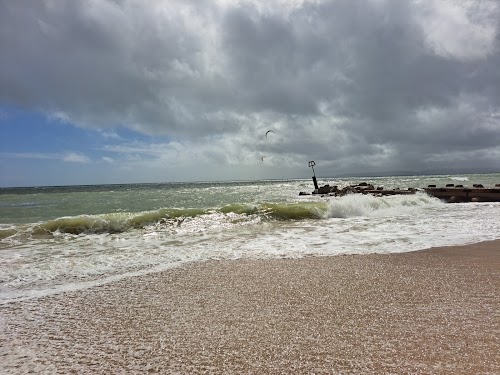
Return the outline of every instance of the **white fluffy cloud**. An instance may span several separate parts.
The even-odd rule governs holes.
[[[438,1],[422,2],[420,22],[424,31],[425,39],[431,49],[441,57],[467,60],[482,60],[495,53],[498,46],[496,42],[498,21],[498,5],[493,2],[470,0],[468,1]]]
[[[72,152],[70,152],[63,155],[62,160],[66,162],[79,163],[89,163],[90,161],[90,159],[85,155],[78,153]]]

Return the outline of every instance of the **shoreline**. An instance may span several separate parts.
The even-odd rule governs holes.
[[[500,240],[461,246],[441,247],[402,253],[259,260],[230,260],[195,263],[161,272],[127,279],[93,288],[0,306],[0,353],[3,360],[3,371],[11,375],[30,371],[56,373],[80,372],[93,373],[243,373],[461,373],[500,373]]]

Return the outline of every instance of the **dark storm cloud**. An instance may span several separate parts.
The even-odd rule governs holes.
[[[245,160],[238,152],[256,153],[248,160],[258,160],[263,151],[298,167],[312,157],[331,167],[330,172],[402,169],[417,170],[457,166],[454,160],[467,160],[467,165],[495,168],[500,150],[500,103],[499,4],[494,1],[454,1],[346,0],[290,2],[215,2],[157,1],[149,3],[138,1],[26,1],[0,1],[0,98],[1,102],[46,111],[76,125],[100,128],[121,125],[149,134],[165,134],[183,140],[193,147],[213,141],[214,150],[204,148],[202,155],[207,160]],[[271,142],[262,142],[258,135],[273,127],[280,133]],[[232,154],[221,157],[220,147]]]
[[[217,77],[208,77],[203,70],[202,41],[199,36],[200,31],[187,24],[190,20],[190,14],[180,17],[174,2],[145,8],[143,2],[75,1],[20,1],[2,3],[1,20],[2,26],[1,42],[3,53],[0,61],[2,68],[0,74],[1,86],[0,97],[7,102],[63,113],[73,121],[92,126],[113,126],[121,124],[152,132],[162,132],[164,125],[169,130],[189,124],[190,116],[196,117],[197,113],[191,113],[191,107],[203,103],[199,111],[210,105],[214,92],[219,89],[210,80],[217,81]]]

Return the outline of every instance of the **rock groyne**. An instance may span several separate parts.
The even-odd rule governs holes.
[[[448,184],[444,187],[438,187],[435,185],[429,185],[428,187],[421,189],[412,188],[402,189],[397,188],[393,189],[385,189],[381,186],[376,187],[372,184],[363,181],[362,183],[341,188],[336,185],[325,185],[312,192],[313,195],[329,196],[340,197],[349,194],[370,194],[376,196],[403,195],[415,194],[420,191],[449,203],[480,202],[500,202],[500,184],[496,184],[494,188],[486,188],[481,184],[474,184],[472,188],[461,185]],[[299,195],[310,195],[310,193],[300,192]]]

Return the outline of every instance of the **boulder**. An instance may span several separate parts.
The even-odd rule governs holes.
[[[325,185],[321,187],[320,186],[317,192],[319,194],[326,194],[330,193],[331,189],[329,184]]]

